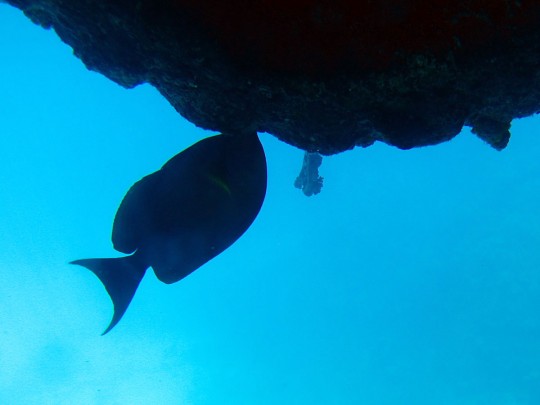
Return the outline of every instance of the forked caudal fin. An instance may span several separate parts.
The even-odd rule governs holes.
[[[102,258],[74,260],[71,264],[79,265],[85,267],[93,272],[98,277],[105,287],[114,305],[114,313],[111,322],[102,335],[108,333],[121,319],[128,307],[143,277],[148,266],[140,260],[136,253],[132,255],[118,258]]]

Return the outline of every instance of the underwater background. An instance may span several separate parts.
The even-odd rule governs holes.
[[[292,186],[302,164],[303,152],[266,134],[260,134],[268,160],[268,191],[262,210],[250,229],[233,246],[179,283],[165,286],[149,270],[122,321],[107,336],[99,336],[112,317],[112,304],[103,286],[90,271],[67,263],[78,258],[119,256],[110,243],[111,221],[125,193],[136,180],[160,168],[167,160],[196,141],[214,133],[198,129],[178,115],[162,96],[147,84],[129,91],[87,69],[53,33],[34,25],[17,10],[0,3],[0,404],[391,404],[540,405],[540,119],[536,117],[513,121],[512,138],[507,149],[499,153],[465,130],[452,141],[438,146],[403,151],[381,144],[325,158],[320,171],[326,181],[321,194],[308,198]]]

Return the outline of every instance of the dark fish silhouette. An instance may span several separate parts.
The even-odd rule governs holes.
[[[262,146],[256,133],[241,135],[217,135],[200,141],[172,158],[159,170],[141,179],[130,188],[117,211],[112,232],[112,241],[115,249],[130,256],[115,258],[84,259],[71,262],[87,268],[96,274],[104,285],[114,304],[114,315],[104,334],[110,331],[121,319],[133,297],[138,286],[148,267],[152,267],[158,279],[165,283],[177,282],[223,251],[238,239],[249,227],[259,212],[265,196],[267,179],[266,160]]]

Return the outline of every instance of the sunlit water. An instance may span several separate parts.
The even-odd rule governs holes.
[[[506,150],[497,153],[465,129],[453,142],[404,152],[381,144],[324,159],[322,171],[326,183],[321,194],[308,199],[291,185],[301,166],[302,152],[261,133],[268,160],[269,183],[266,201],[256,222],[236,244],[186,279],[174,285],[164,285],[148,272],[123,320],[108,336],[99,336],[113,315],[110,299],[97,278],[87,270],[66,264],[77,258],[118,256],[110,244],[110,230],[116,209],[129,186],[180,151],[208,134],[181,118],[152,87],[145,85],[129,91],[88,70],[54,34],[30,23],[21,12],[2,3],[0,17],[0,404],[305,404],[430,405],[435,404],[540,405],[540,120],[533,118],[513,122],[511,142]]]

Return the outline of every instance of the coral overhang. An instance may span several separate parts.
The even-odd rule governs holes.
[[[511,119],[530,115],[540,110],[540,2],[529,0],[263,0],[255,1],[177,0],[7,0],[11,4],[20,8],[36,23],[53,28],[87,66],[128,87],[147,82],[155,86],[184,117],[201,127],[222,132],[255,131],[268,132],[289,143],[311,152],[330,154],[379,141],[405,149],[448,141],[466,125],[495,148],[502,149],[508,142]]]

